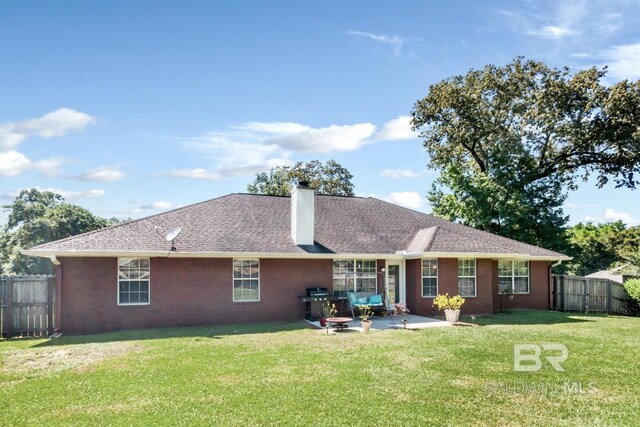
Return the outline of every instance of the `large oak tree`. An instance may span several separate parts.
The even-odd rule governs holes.
[[[616,187],[636,188],[640,166],[640,82],[621,81],[610,86],[602,83],[607,71],[595,67],[572,74],[567,68],[553,69],[541,62],[518,58],[504,67],[490,65],[431,85],[427,95],[416,103],[412,112],[412,126],[419,131],[430,159],[429,166],[442,172],[428,195],[435,213],[449,219],[531,243],[557,249],[563,249],[562,229],[568,219],[561,210],[568,191],[576,189],[580,180],[593,179],[599,188],[612,181]]]
[[[344,196],[354,196],[352,180],[353,175],[345,168],[334,160],[329,160],[324,164],[317,160],[307,162],[298,162],[293,166],[279,166],[271,169],[267,172],[257,174],[255,180],[247,186],[248,193],[282,196],[289,196],[291,188],[299,182],[308,182],[310,187],[316,190],[317,194]]]
[[[23,189],[11,204],[2,206],[3,209],[9,212],[8,221],[0,237],[0,270],[5,274],[49,274],[53,272],[53,266],[49,259],[24,256],[19,251],[37,245],[106,227],[121,222],[115,218],[107,219],[93,215],[90,211],[76,205],[66,203],[61,195],[48,191],[42,191],[35,189]]]

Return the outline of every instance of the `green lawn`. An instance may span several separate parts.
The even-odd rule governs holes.
[[[321,425],[557,425],[637,425],[640,421],[640,318],[585,316],[548,312],[510,312],[475,320],[483,326],[426,329],[418,331],[394,330],[328,335],[305,327],[302,323],[278,323],[247,326],[184,328],[135,331],[78,337],[64,337],[54,341],[31,339],[0,341],[0,425],[9,425]],[[556,372],[546,363],[540,372],[513,372],[513,344],[550,342],[563,343],[570,349],[564,372]]]

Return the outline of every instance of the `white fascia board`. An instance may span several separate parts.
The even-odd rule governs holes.
[[[513,259],[537,261],[568,261],[574,258],[567,256],[543,256],[515,253],[495,253],[473,252],[424,252],[422,253],[404,253],[404,259],[435,258],[468,258],[501,259]]]
[[[403,259],[403,255],[393,254],[349,253],[271,253],[249,252],[202,252],[138,251],[55,251],[23,250],[20,252],[24,255],[49,258],[56,257],[142,257],[155,258],[159,257],[180,258],[265,258],[288,259],[328,259],[345,258],[368,259]]]
[[[298,252],[292,253],[230,252],[207,252],[133,251],[57,251],[21,250],[22,255],[42,257],[55,259],[61,257],[141,257],[156,258],[160,257],[171,258],[260,258],[293,259],[390,259],[404,260],[426,258],[468,258],[501,259],[515,259],[537,261],[567,261],[574,258],[565,256],[554,257],[550,256],[536,256],[524,254],[504,253],[461,252],[457,253],[449,252],[435,252],[413,253],[397,252],[393,254],[375,253],[302,253]]]

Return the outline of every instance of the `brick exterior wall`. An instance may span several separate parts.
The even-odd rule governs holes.
[[[117,258],[60,258],[63,267],[58,270],[59,287],[56,310],[57,324],[67,334],[81,334],[124,329],[241,323],[268,321],[292,321],[304,318],[306,307],[297,296],[304,295],[307,287],[326,287],[332,292],[332,260],[260,259],[260,302],[232,302],[232,259],[212,259],[151,258],[150,304],[139,306],[117,306]],[[497,294],[497,261],[478,259],[476,264],[477,298],[468,298],[462,310],[462,314],[485,314],[500,311],[500,298]],[[530,262],[531,293],[527,295],[516,295],[513,301],[503,300],[504,308],[549,309],[549,262]],[[422,298],[421,260],[406,260],[406,301],[413,314],[429,316],[433,313],[432,298]],[[457,294],[457,259],[441,258],[438,264],[438,293]],[[385,265],[384,260],[377,260],[378,270]]]
[[[490,314],[500,311],[500,297],[498,293],[498,262],[490,259],[476,259],[476,269],[477,297],[467,297],[462,309],[461,314]],[[549,270],[550,263],[545,261],[531,261],[530,266],[530,294],[516,295],[512,301],[503,300],[503,309],[517,308],[549,310]],[[432,316],[434,311],[433,298],[422,298],[422,283],[421,260],[417,260],[407,260],[406,265],[407,304],[413,313],[425,316]],[[457,295],[457,258],[439,258],[438,263],[438,294]],[[436,315],[444,315],[435,309]]]
[[[318,286],[332,288],[332,260],[306,260],[260,259],[260,302],[232,302],[232,259],[151,258],[150,304],[138,306],[117,306],[117,258],[61,258],[62,265],[61,326],[66,334],[82,334],[124,329],[241,323],[282,320],[287,321],[302,319],[305,314],[305,304],[297,298],[305,293],[307,287]]]

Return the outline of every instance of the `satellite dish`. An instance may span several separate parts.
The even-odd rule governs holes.
[[[178,236],[181,232],[183,230],[179,227],[175,227],[168,231],[167,235],[166,236],[166,240],[169,242],[173,242]]]

